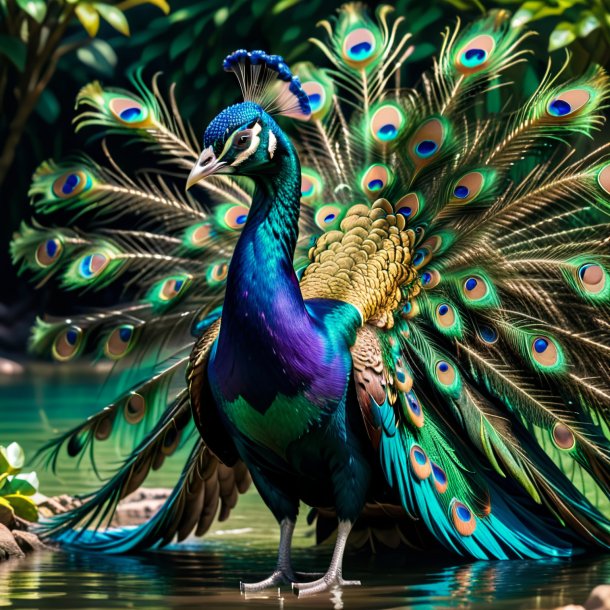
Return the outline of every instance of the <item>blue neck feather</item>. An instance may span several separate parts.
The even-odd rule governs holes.
[[[295,149],[285,135],[277,130],[277,171],[256,177],[253,201],[246,225],[239,240],[230,265],[222,317],[222,324],[216,356],[217,371],[224,378],[222,385],[228,401],[241,394],[254,406],[262,410],[269,406],[278,392],[287,395],[293,395],[315,375],[315,363],[323,360],[324,342],[316,330],[305,307],[293,265],[293,257],[297,239],[300,201],[300,166]]]

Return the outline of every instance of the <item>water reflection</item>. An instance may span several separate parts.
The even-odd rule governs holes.
[[[60,607],[67,610],[129,608],[153,610],[169,608],[217,610],[240,607],[244,602],[237,585],[243,576],[255,577],[266,573],[273,565],[273,554],[268,549],[249,549],[228,545],[218,548],[202,545],[201,549],[152,553],[131,557],[117,557],[64,553],[40,553],[20,562],[9,562],[0,566],[0,607],[47,610]],[[374,557],[359,555],[349,557],[346,568],[350,577],[359,578],[365,583],[363,587],[332,591],[329,595],[296,600],[289,589],[283,588],[280,594],[275,591],[247,598],[248,608],[278,608],[379,609],[414,608],[420,610],[433,610],[463,608],[484,609],[550,608],[572,602],[583,602],[594,585],[610,582],[610,561],[608,557],[567,561],[479,562],[439,567],[436,562],[394,554]],[[314,571],[329,558],[325,550],[298,550],[294,560],[300,569]]]
[[[447,563],[447,556],[426,559],[414,551],[375,556],[353,554],[346,559],[346,577],[363,580],[364,586],[297,601],[289,589],[249,598],[246,603],[239,593],[239,582],[243,577],[254,581],[268,575],[274,565],[278,528],[256,494],[248,494],[240,500],[228,523],[216,525],[203,541],[177,545],[169,551],[130,557],[118,557],[64,553],[42,553],[18,562],[0,563],[0,607],[26,609],[105,610],[113,608],[211,610],[243,608],[315,608],[356,610],[399,609],[434,610],[464,608],[477,610],[553,608],[566,603],[583,602],[594,585],[610,583],[610,557],[547,561]],[[2,426],[0,442],[19,441],[30,455],[50,436],[78,422],[104,404],[103,398],[91,400],[92,389],[100,382],[83,378],[78,381],[35,378],[0,384],[0,419]],[[295,535],[295,568],[316,573],[327,566],[331,550],[312,548],[312,529],[300,524]],[[46,494],[83,492],[92,475],[84,467],[71,466],[60,479],[47,472],[39,472]],[[181,467],[180,459],[170,462],[147,483],[153,485],[172,485]],[[112,445],[101,444],[101,462],[116,461],[117,455]]]

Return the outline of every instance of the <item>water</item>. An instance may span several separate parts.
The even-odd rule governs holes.
[[[480,562],[440,567],[418,561],[416,557],[381,557],[349,556],[346,563],[347,576],[362,579],[364,586],[313,598],[295,599],[290,590],[283,590],[280,597],[275,591],[243,600],[237,585],[244,574],[256,578],[265,576],[273,564],[273,548],[250,549],[246,539],[233,541],[217,539],[200,545],[189,545],[162,553],[151,553],[136,557],[113,557],[82,554],[50,553],[33,555],[21,562],[11,562],[0,565],[0,607],[36,609],[56,608],[85,610],[119,608],[131,608],[151,610],[171,608],[195,609],[274,608],[312,608],[381,609],[414,608],[424,610],[458,608],[484,609],[551,608],[573,601],[584,601],[593,586],[610,579],[610,559],[563,562]],[[302,570],[316,570],[328,560],[328,551],[298,549],[294,562]]]
[[[365,586],[297,600],[287,588],[244,599],[239,593],[239,581],[263,579],[273,568],[278,537],[276,525],[254,491],[241,498],[228,523],[217,523],[204,539],[192,539],[164,550],[124,558],[78,553],[38,553],[22,561],[0,563],[0,607],[45,610],[55,608],[86,610],[125,608],[152,610],[162,609],[307,608],[385,609],[412,608],[426,610],[469,608],[476,610],[553,608],[567,603],[583,603],[593,586],[610,582],[610,556],[570,560],[459,563],[450,557],[434,560],[422,558],[415,550],[374,556],[361,552],[346,556],[346,578],[360,578]],[[50,376],[44,368],[25,378],[0,380],[0,445],[17,439],[30,455],[43,441],[95,411],[105,397],[96,395],[101,378],[92,372],[69,377]],[[311,572],[323,570],[330,559],[331,548],[313,548],[313,531],[301,523],[296,531],[294,561],[296,569]],[[38,469],[44,494],[75,493],[90,488],[91,474],[87,469],[71,467],[59,478]],[[171,486],[180,468],[180,455],[154,476],[148,484]],[[113,447],[106,445],[99,454],[102,459],[117,460]]]

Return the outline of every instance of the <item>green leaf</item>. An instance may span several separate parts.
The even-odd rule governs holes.
[[[58,118],[60,111],[60,104],[54,93],[50,89],[45,89],[40,96],[36,108],[36,112],[46,122],[50,124],[54,122]]]
[[[5,475],[10,471],[10,467],[6,453],[6,448],[0,445],[0,476]]]
[[[192,32],[188,28],[172,41],[170,48],[169,54],[171,60],[174,60],[192,46],[194,37]]]
[[[549,37],[549,43],[548,50],[553,51],[564,47],[568,45],[576,39],[577,35],[575,31],[576,25],[564,21],[557,25]]]
[[[145,4],[149,4],[155,6],[159,8],[167,15],[170,11],[170,6],[166,0],[125,0],[116,5],[120,10],[125,11],[135,6]]]
[[[24,496],[29,496],[33,495],[38,491],[39,485],[39,481],[35,472],[25,474],[21,474],[10,478],[6,487],[3,491],[3,495],[6,497],[7,495],[16,494]]]
[[[205,46],[200,44],[192,45],[191,49],[188,54],[184,63],[184,69],[187,74],[194,72],[198,67],[200,63],[201,58],[205,50]]]
[[[563,15],[572,5],[582,0],[560,0],[555,3],[544,2],[537,0],[529,0],[522,4],[513,17],[511,23],[514,27],[518,27],[530,22],[542,19],[548,17]]]
[[[8,502],[17,516],[28,521],[33,522],[38,521],[38,508],[35,502],[30,497],[14,494],[16,495],[8,495],[3,498]]]
[[[409,61],[417,61],[426,58],[430,56],[436,52],[437,48],[434,44],[430,43],[423,42],[416,44],[413,53],[409,57]]]
[[[17,69],[20,72],[24,72],[27,54],[27,47],[25,43],[18,38],[5,35],[0,35],[0,55],[3,55],[9,59]]]
[[[272,9],[272,14],[278,14],[292,7],[300,2],[300,0],[280,0],[279,2],[275,3]]]
[[[589,12],[584,12],[581,17],[577,24],[578,34],[580,38],[585,38],[592,32],[600,27],[601,25],[600,21],[598,20],[596,16]]]
[[[46,4],[44,0],[16,0],[19,7],[39,23],[42,23],[46,14],[47,8]]]
[[[166,44],[163,42],[158,42],[146,46],[141,56],[141,61],[143,64],[147,64],[161,55],[165,53],[166,49]]]
[[[75,7],[75,12],[77,17],[89,35],[89,36],[94,37],[97,33],[99,29],[99,14],[91,4],[87,3],[80,3]]]
[[[215,25],[219,27],[219,26],[223,25],[230,15],[229,9],[226,7],[222,7],[215,12],[213,18]]]
[[[79,60],[88,67],[106,76],[112,76],[117,62],[117,56],[113,48],[105,40],[95,39],[89,45],[78,50],[76,54]]]
[[[444,1],[461,11],[473,10],[475,9],[482,10],[482,4],[476,0],[446,0]]]
[[[95,3],[93,5],[104,19],[114,28],[122,34],[126,36],[130,36],[129,26],[126,18],[122,10],[112,5],[101,3]]]

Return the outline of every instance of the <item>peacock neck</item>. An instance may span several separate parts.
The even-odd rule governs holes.
[[[244,350],[251,349],[261,355],[269,355],[269,362],[273,363],[273,356],[279,354],[284,358],[293,359],[290,355],[306,336],[311,321],[305,307],[293,265],[293,259],[298,233],[300,197],[300,166],[296,152],[286,137],[281,134],[278,138],[275,171],[256,177],[253,199],[248,219],[240,237],[229,268],[219,349],[229,351],[237,344]]]
[[[274,314],[273,319],[286,317],[297,319],[306,314],[303,301],[293,266],[293,259],[298,233],[300,197],[300,166],[296,152],[286,137],[286,142],[277,153],[278,157],[275,172],[256,177],[253,199],[248,219],[238,242],[229,270],[223,316],[234,312],[239,315],[256,313],[265,315]]]
[[[308,388],[316,387],[318,392],[308,393],[308,400],[326,402],[339,399],[344,393],[346,369],[344,354],[333,347],[340,333],[328,334],[320,320],[320,302],[313,313],[305,306],[293,265],[293,257],[298,235],[300,195],[300,166],[293,146],[278,135],[277,172],[257,178],[255,191],[249,215],[230,264],[220,332],[212,363],[212,377],[221,405],[236,405],[241,399],[254,409],[263,414],[282,397],[298,397]]]

